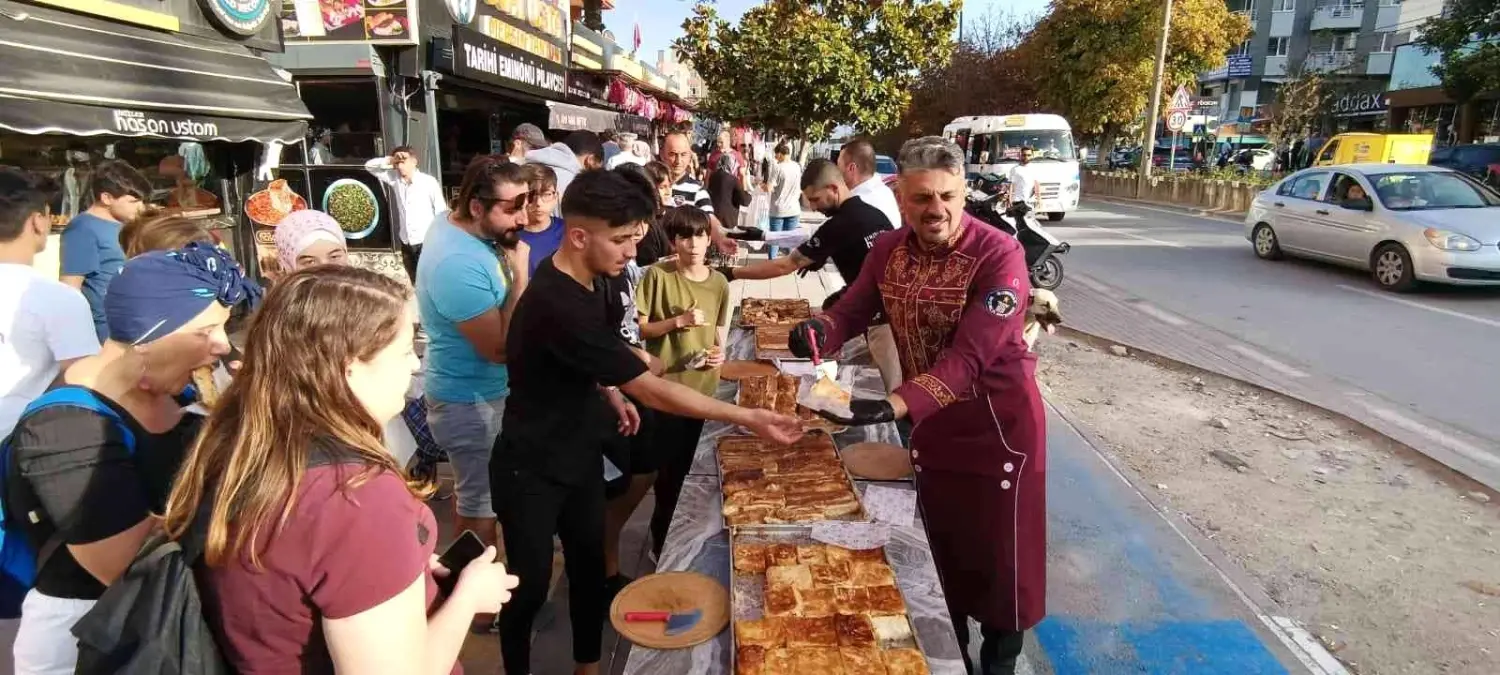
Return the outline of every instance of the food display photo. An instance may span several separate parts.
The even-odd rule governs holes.
[[[760,530],[736,531],[731,538],[734,660],[736,675],[785,675],[807,673],[841,673],[845,675],[925,675],[930,671],[907,614],[907,607],[883,548],[856,550],[814,541],[809,527],[785,526]]]
[[[726,524],[732,527],[839,520],[863,521],[869,520],[851,479],[839,458],[833,439],[824,432],[812,432],[790,446],[782,446],[750,436],[725,436],[717,441],[717,451],[723,494],[723,514]]]
[[[330,184],[324,193],[322,210],[337,220],[347,239],[359,239],[369,235],[378,223],[379,215],[379,203],[373,190],[361,181],[350,178],[337,180]]]
[[[280,19],[285,38],[289,40],[322,41],[352,41],[383,40],[395,42],[406,42],[416,39],[412,35],[411,0],[315,0],[317,14],[298,13],[298,3],[284,1]],[[310,16],[318,19],[314,25],[308,26],[302,19]]]

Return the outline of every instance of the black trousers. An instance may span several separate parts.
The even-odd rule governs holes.
[[[659,556],[675,511],[683,484],[691,468],[694,456],[704,425],[704,420],[686,418],[657,411],[655,436],[656,446],[660,453],[657,477],[654,485],[655,505],[650,524],[653,552]]]
[[[970,632],[968,626],[968,617],[954,613],[950,612],[967,673],[974,675],[1014,675],[1018,659],[1023,650],[1025,631],[1004,631],[981,625],[980,667],[977,672],[968,658],[968,646],[970,642]]]
[[[401,252],[403,265],[413,285],[415,286],[417,265],[423,245],[419,244],[412,246],[401,244]]]
[[[499,614],[501,650],[506,673],[531,673],[531,640],[535,616],[547,599],[553,559],[553,535],[561,539],[569,588],[569,609],[573,639],[573,657],[576,663],[592,663],[600,661],[603,624],[606,610],[604,580],[604,489],[602,472],[596,470],[590,478],[577,485],[565,485],[526,471],[492,470],[493,501],[503,535],[509,571],[521,581]]]

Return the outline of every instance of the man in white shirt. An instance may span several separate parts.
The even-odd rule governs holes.
[[[1029,165],[1033,152],[1032,147],[1026,146],[1021,149],[1019,163],[1011,168],[1008,178],[1011,188],[1011,203],[1026,203],[1034,210],[1038,207],[1040,200],[1040,185],[1035,174],[1035,168]]]
[[[418,170],[418,157],[410,146],[398,146],[386,157],[375,158],[365,163],[365,168],[388,188],[394,210],[394,221],[402,248],[403,263],[410,279],[415,283],[416,267],[426,235],[437,215],[448,210],[440,182],[434,177]]]
[[[839,153],[837,162],[846,184],[850,186],[850,194],[877,208],[886,215],[894,228],[899,229],[903,223],[894,193],[879,177],[876,170],[876,155],[872,144],[866,139],[854,139],[845,144]]]
[[[794,230],[798,227],[802,211],[801,204],[801,191],[802,169],[798,163],[790,159],[790,148],[784,142],[775,147],[776,164],[773,166],[767,188],[770,193],[770,207],[769,232],[785,232]],[[774,259],[778,256],[779,248],[772,245],[769,249],[769,257]]]
[[[98,353],[99,346],[88,303],[79,291],[40,273],[32,266],[35,255],[44,250],[51,227],[48,206],[60,191],[54,180],[14,168],[0,168],[0,438],[8,437],[26,405],[46,391],[66,367],[78,359]]]
[[[606,168],[612,170],[624,164],[634,164],[643,166],[652,160],[651,156],[650,147],[645,141],[632,140],[627,143],[623,141],[622,150],[606,161]]]

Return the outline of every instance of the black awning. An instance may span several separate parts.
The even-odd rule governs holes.
[[[634,133],[643,137],[648,137],[652,132],[652,123],[648,118],[638,115],[625,113],[621,113],[616,121],[616,130],[622,132]]]
[[[549,115],[548,127],[552,129],[570,130],[610,131],[616,129],[617,112],[550,101],[548,103]]]
[[[0,127],[27,133],[52,132],[85,135],[149,136],[190,140],[267,140],[300,141],[311,117],[292,83],[278,74],[265,60],[237,44],[132,27],[28,5],[23,12],[0,13],[0,116]]]

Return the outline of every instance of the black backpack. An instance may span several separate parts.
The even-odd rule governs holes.
[[[172,541],[159,531],[151,536],[123,576],[108,587],[102,597],[71,629],[78,641],[77,675],[231,675],[233,671],[224,659],[205,616],[193,568],[202,555],[206,521],[202,514],[182,540]]]

